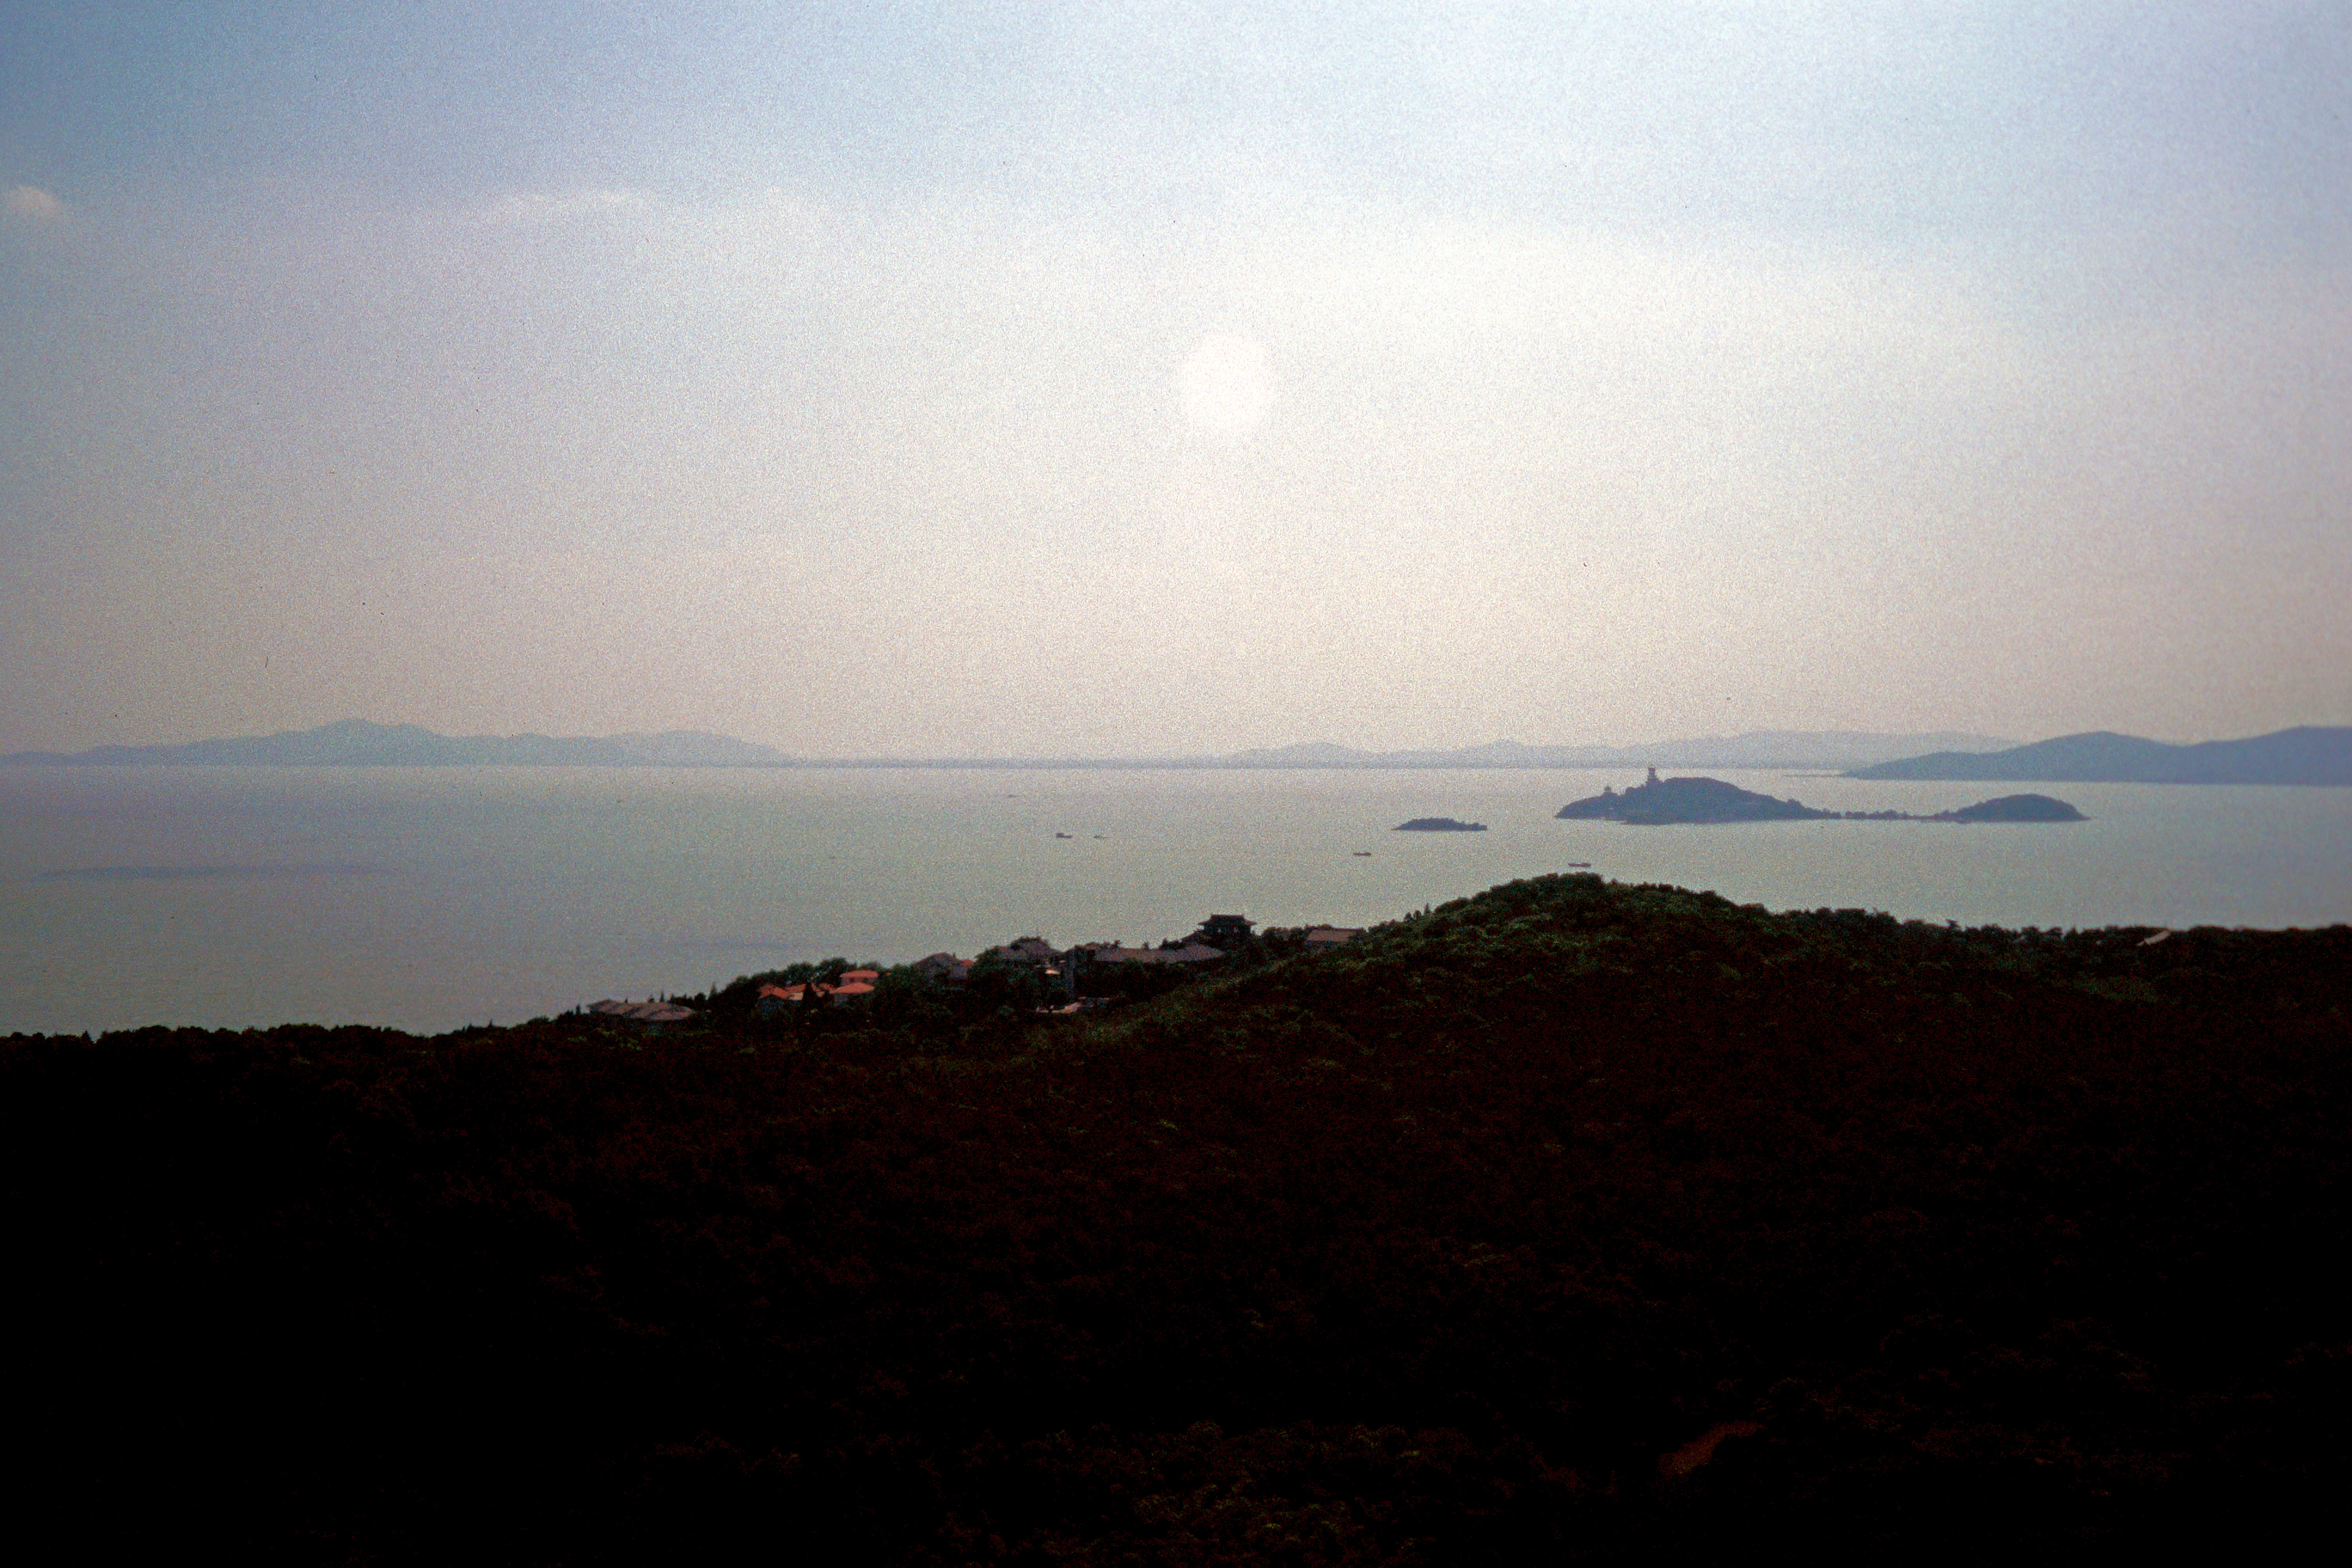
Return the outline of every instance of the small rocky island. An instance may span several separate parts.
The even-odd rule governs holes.
[[[1938,814],[1921,820],[1944,820],[1962,822],[2068,822],[2087,820],[2080,811],[2067,803],[2039,794],[2021,794],[1989,799],[1963,808]]]
[[[1644,826],[1795,820],[1938,821],[1961,822],[2055,822],[2085,820],[2070,804],[2043,795],[2021,795],[1999,797],[1958,809],[1925,816],[1893,811],[1840,812],[1817,809],[1744,789],[1716,778],[1692,777],[1660,780],[1652,768],[1645,782],[1621,794],[1607,786],[1601,795],[1570,803],[1555,815],[1562,820],[1610,820]]]
[[[1467,823],[1448,817],[1426,817],[1412,819],[1399,825],[1395,831],[1436,832],[1467,832],[1486,831],[1486,825],[1480,823]]]

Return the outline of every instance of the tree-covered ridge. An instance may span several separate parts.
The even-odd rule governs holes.
[[[37,1342],[69,1375],[18,1407],[47,1443],[49,1485],[89,1474],[149,1494],[174,1528],[221,1521],[252,1544],[331,1558],[415,1554],[491,1505],[496,1554],[556,1562],[677,1557],[777,1530],[884,1563],[1413,1563],[1646,1560],[1733,1545],[2079,1552],[2177,1536],[2228,1503],[2240,1527],[2316,1510],[2346,1457],[2338,1418],[2352,1321],[2332,1279],[2345,1244],[2348,931],[2026,932],[1923,926],[1850,910],[1775,915],[1705,895],[1569,876],[1522,882],[1091,1021],[1037,1023],[1011,1002],[961,1018],[907,1005],[763,1022],[740,1013],[661,1037],[573,1017],[432,1039],[324,1028],[11,1040],[0,1053],[8,1226]],[[1660,1461],[1714,1432],[1709,1458],[1678,1475]]]

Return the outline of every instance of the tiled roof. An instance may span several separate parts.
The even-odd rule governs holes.
[[[852,999],[871,994],[875,988],[870,983],[845,979],[841,984],[828,985],[821,983],[778,985],[771,984],[761,985],[756,994],[760,998],[774,997],[797,1005],[812,988],[819,997],[828,999]]]

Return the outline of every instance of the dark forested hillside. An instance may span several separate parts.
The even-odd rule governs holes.
[[[1774,915],[1702,895],[1571,877],[1510,884],[1367,936],[1086,1020],[957,1019],[919,999],[798,1026],[739,1015],[670,1035],[572,1016],[429,1040],[347,1028],[10,1040],[0,1051],[5,1221],[22,1346],[11,1397],[32,1492],[66,1510],[93,1551],[119,1533],[245,1542],[252,1551],[339,1562],[467,1552],[511,1561],[643,1561],[757,1539],[771,1554],[920,1563],[1665,1562],[1706,1549],[2076,1553],[2218,1529],[2242,1540],[2331,1505],[2342,1466],[2352,1314],[2335,1282],[2345,1251],[2352,931],[2021,932],[1917,926],[1854,911]]]

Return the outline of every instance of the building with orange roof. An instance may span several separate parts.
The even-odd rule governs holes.
[[[847,1005],[869,998],[876,988],[870,981],[850,979],[845,975],[840,983],[830,984],[815,982],[785,984],[763,984],[755,994],[754,1007],[763,1016],[770,1016],[785,1006],[797,1007],[813,996],[819,1005]],[[878,972],[866,971],[857,973],[873,975]]]

